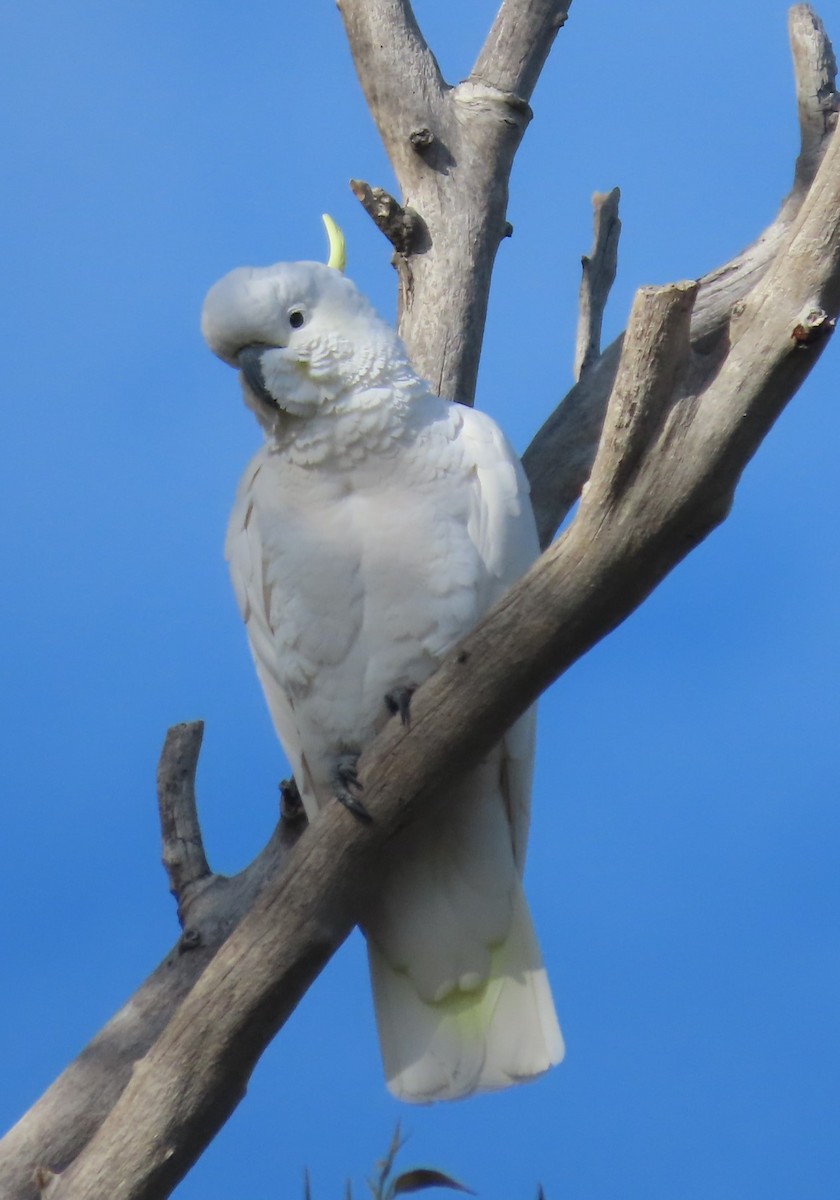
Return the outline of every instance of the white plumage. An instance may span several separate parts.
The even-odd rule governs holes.
[[[397,336],[346,278],[332,268],[312,262],[235,270],[210,289],[201,324],[211,350],[242,371],[243,397],[266,431],[266,443],[249,465],[241,483],[226,538],[231,574],[266,699],[310,818],[336,794],[336,764],[364,749],[389,717],[385,693],[417,686],[538,554],[536,534],[522,470],[497,426],[485,415],[436,397],[415,373]],[[408,832],[365,924],[376,1010],[388,1087],[409,1102],[454,1098],[532,1078],[563,1058],[562,1039],[521,882],[528,822],[534,735],[534,711],[523,716],[477,768],[456,784],[440,819]]]

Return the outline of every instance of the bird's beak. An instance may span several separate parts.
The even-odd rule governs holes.
[[[268,350],[277,348],[264,344],[254,344],[244,347],[239,351],[236,357],[237,364],[248,386],[253,393],[266,404],[275,409],[279,407],[277,400],[266,387],[261,360],[264,353]]]

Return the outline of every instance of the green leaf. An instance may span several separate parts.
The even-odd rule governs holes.
[[[473,1191],[444,1173],[433,1169],[421,1168],[416,1168],[400,1175],[393,1180],[390,1190],[391,1197],[432,1188],[446,1188],[475,1196]]]

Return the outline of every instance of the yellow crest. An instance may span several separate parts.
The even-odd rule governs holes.
[[[322,214],[322,220],[327,232],[329,243],[329,256],[327,265],[343,273],[346,266],[346,243],[342,230],[329,214]]]

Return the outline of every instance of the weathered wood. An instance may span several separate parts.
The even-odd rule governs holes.
[[[185,887],[178,897],[182,935],[156,969],[0,1142],[0,1197],[18,1200],[36,1200],[39,1194],[34,1175],[38,1166],[60,1172],[73,1161],[103,1122],[131,1078],[136,1063],[147,1053],[224,941],[253,903],[268,878],[277,874],[305,824],[298,815],[284,816],[266,847],[245,870],[233,877],[212,874],[201,878],[199,887]],[[200,722],[175,727],[167,734],[158,769],[160,805],[194,810],[194,776],[203,728]],[[164,841],[169,817],[162,818]]]
[[[382,846],[407,820],[425,818],[440,779],[476,758],[548,683],[628,614],[675,564],[725,515],[741,471],[775,418],[822,352],[840,304],[840,147],[831,135],[836,109],[831,50],[813,11],[800,4],[790,14],[803,134],[794,187],[774,225],[747,252],[694,285],[641,292],[626,334],[596,359],[528,453],[544,540],[549,541],[568,497],[577,498],[589,478],[576,521],[414,698],[410,734],[393,721],[361,760],[374,826],[356,826],[343,809],[327,810],[281,868],[295,831],[279,829],[255,865],[233,879],[204,875],[203,854],[190,852],[172,880],[181,890],[185,937],[132,999],[0,1144],[0,1196],[36,1200],[39,1183],[54,1200],[166,1196],[238,1100],[257,1057],[349,928],[364,897],[359,880],[373,887]],[[499,230],[483,231],[479,247],[445,247],[448,228],[457,242],[465,230],[425,196],[451,164],[453,111],[472,128],[472,142],[508,165],[529,114],[521,107],[557,27],[548,28],[562,5],[507,1],[463,91],[447,88],[410,12],[401,0],[342,0],[345,19],[368,99],[401,169],[427,182],[410,197],[434,244],[435,265],[428,278],[409,248],[401,274],[404,295],[403,329],[419,362],[432,362],[442,391],[460,379],[465,396],[480,342],[481,306]],[[451,305],[434,302],[474,260],[479,282],[455,287]],[[189,786],[183,794],[176,830],[191,824]],[[495,222],[504,216],[496,173],[497,191],[486,198]],[[453,319],[456,334],[448,349],[440,333]],[[489,169],[483,162],[476,173],[479,188]],[[507,65],[502,31],[511,30]],[[467,203],[455,188],[449,203]]]
[[[822,23],[811,7],[800,3],[789,11],[789,33],[793,52],[801,144],[791,191],[782,203],[778,216],[753,244],[729,261],[702,277],[692,317],[692,343],[701,350],[725,332],[732,312],[764,276],[779,255],[821,163],[837,121],[838,100],[834,54]],[[614,381],[623,343],[622,334],[591,365],[539,430],[522,458],[530,482],[542,547],[548,545],[556,531],[578,499],[591,470],[599,440],[607,401]]]
[[[402,191],[402,205],[420,214],[425,232],[422,253],[396,256],[399,279],[399,330],[417,368],[440,394],[467,404],[473,402],[493,264],[499,243],[507,234],[508,181],[513,158],[532,114],[528,103],[541,68],[569,7],[561,0],[505,0],[470,76],[453,88],[446,83],[419,29],[407,0],[341,0],[341,10],[359,79]]]
[[[634,306],[594,468],[577,520],[413,697],[411,732],[393,720],[359,764],[372,824],[359,824],[337,804],[323,812],[293,852],[288,869],[272,882],[200,978],[82,1156],[49,1187],[50,1200],[152,1200],[172,1188],[237,1102],[258,1056],[355,922],[382,857],[392,858],[394,836],[412,820],[430,819],[443,780],[473,764],[548,684],[629,614],[675,564],[725,516],[742,468],[788,398],[793,395],[827,343],[826,331],[840,310],[840,141],[831,146],[782,252],[741,313],[726,360],[691,352],[690,319],[695,283],[641,291]]]
[[[182,903],[186,903],[190,892],[210,876],[210,868],[206,858],[197,810],[195,792],[195,777],[203,733],[203,722],[195,722],[172,727],[167,734],[158,769],[158,799],[163,848],[163,863],[169,877],[171,893],[178,899],[180,913]]]
[[[600,343],[603,317],[610,291],[615,280],[621,223],[618,214],[620,190],[616,187],[608,193],[595,193],[593,197],[594,223],[594,239],[591,253],[581,257],[582,275],[579,296],[579,314],[574,363],[574,376],[577,381],[600,355]]]

